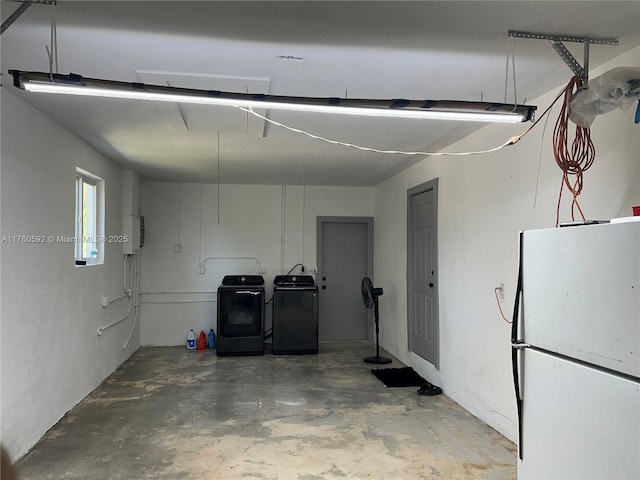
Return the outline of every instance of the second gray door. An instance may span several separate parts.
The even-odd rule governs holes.
[[[439,367],[439,342],[437,268],[437,179],[412,189],[408,193],[408,314],[408,330],[409,350],[419,355]]]
[[[370,249],[368,235],[370,227],[369,223],[340,221],[339,222],[319,221],[319,274],[317,282],[320,288],[319,339],[326,341],[366,340],[367,311],[361,297],[361,282],[363,277],[369,275],[369,264],[368,253]]]

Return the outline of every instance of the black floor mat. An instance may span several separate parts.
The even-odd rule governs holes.
[[[372,373],[381,381],[383,382],[386,387],[399,387],[420,386],[427,382],[423,378],[410,367],[405,367],[403,368],[372,369]]]

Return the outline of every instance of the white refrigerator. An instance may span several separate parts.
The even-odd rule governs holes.
[[[640,480],[640,222],[572,226],[553,229],[523,231],[520,236],[520,270],[512,330],[512,352],[514,384],[519,416],[518,479]]]

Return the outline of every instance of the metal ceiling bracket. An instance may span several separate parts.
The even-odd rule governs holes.
[[[2,24],[0,28],[0,36],[12,24],[33,4],[37,4],[56,5],[58,1],[54,0],[25,0],[20,2],[21,4]]]
[[[573,72],[574,74],[582,77],[584,73],[584,69],[561,41],[557,41],[552,43],[553,48],[569,67]]]
[[[619,42],[617,38],[602,38],[582,36],[576,36],[560,34],[551,34],[517,31],[509,31],[508,35],[512,37],[542,40],[550,40],[554,49],[569,67],[575,75],[581,76],[583,86],[587,86],[588,82],[589,64],[589,45],[592,44],[618,46]],[[571,42],[582,43],[584,48],[584,56],[583,67],[568,50],[562,42]]]
[[[619,45],[618,38],[605,38],[581,36],[576,36],[560,34],[551,34],[516,31],[510,30],[507,35],[518,38],[541,39],[554,41],[583,43],[588,42],[593,44],[608,45],[612,45],[616,46]]]

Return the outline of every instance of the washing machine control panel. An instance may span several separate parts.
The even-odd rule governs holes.
[[[303,286],[307,287],[316,285],[315,284],[313,276],[309,275],[277,275],[274,280],[274,286]]]

